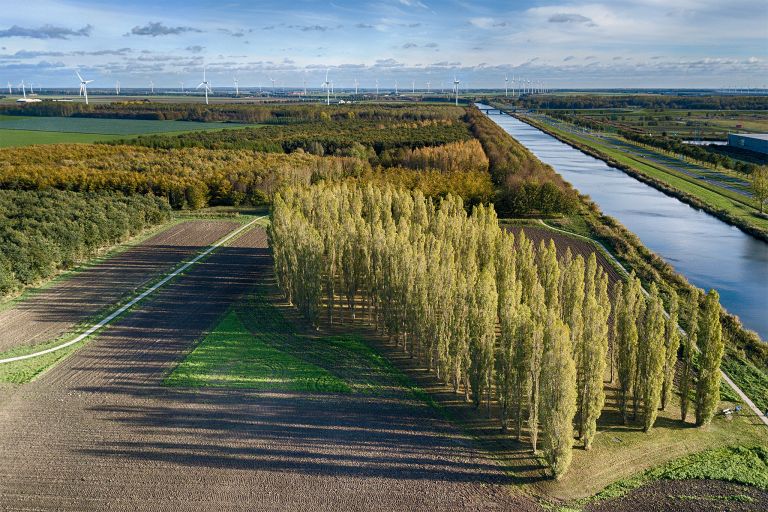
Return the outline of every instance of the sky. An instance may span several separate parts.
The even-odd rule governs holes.
[[[75,71],[94,81],[91,87],[111,87],[118,79],[123,87],[167,87],[194,86],[202,80],[203,66],[213,87],[232,87],[236,77],[241,87],[266,87],[297,86],[320,87],[327,70],[336,87],[352,87],[356,79],[361,87],[391,89],[397,81],[400,89],[448,87],[455,75],[466,88],[504,88],[504,79],[540,81],[550,88],[682,87],[687,88],[764,87],[768,82],[768,3],[764,0],[691,0],[535,1],[394,0],[321,2],[302,0],[199,1],[195,0],[36,0],[25,2],[0,0],[4,5],[0,22],[0,84],[25,82],[45,87],[78,86]]]

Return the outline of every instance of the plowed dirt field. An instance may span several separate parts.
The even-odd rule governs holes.
[[[10,308],[0,312],[0,353],[16,347],[34,345],[53,340],[66,333],[79,323],[151,281],[214,242],[235,228],[239,224],[229,221],[188,221],[176,225],[121,253],[58,282]]]
[[[162,379],[227,309],[259,280],[271,278],[271,262],[263,229],[253,229],[152,295],[78,351],[33,382],[16,390],[0,407],[0,509],[51,510],[184,510],[441,510],[534,510],[535,504],[508,491],[508,479],[494,461],[475,448],[471,441],[430,407],[404,392],[381,396],[259,392],[230,389],[182,389],[161,386]]]

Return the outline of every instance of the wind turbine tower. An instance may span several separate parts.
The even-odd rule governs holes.
[[[150,84],[151,95],[154,95],[154,82],[151,80],[150,79],[149,86]]]
[[[10,81],[9,80],[7,84],[8,86],[9,94],[12,94],[12,85]]]
[[[455,76],[453,81],[455,93],[455,105],[458,106],[458,98],[459,86],[460,82]]]
[[[429,81],[426,82],[426,86],[427,94],[431,93],[430,92],[431,82]]]
[[[328,79],[328,74],[329,70],[327,70],[326,73],[325,80],[322,85],[322,87],[326,89],[327,94],[326,105],[330,105],[330,94],[331,90],[330,88],[331,84]]]
[[[120,93],[120,84],[119,80],[117,80],[115,85],[115,89],[116,95],[119,95]]]
[[[87,84],[93,82],[93,80],[84,80],[80,74],[76,70],[76,74],[80,81],[80,95],[84,95],[86,104],[88,104],[87,88]]]
[[[415,93],[415,81],[412,81],[412,94]]]
[[[504,81],[505,79],[505,97],[509,96],[508,95],[508,85],[509,79],[508,81],[508,77],[505,73]]]
[[[19,86],[22,90],[23,98],[26,99],[26,96],[25,83],[23,79],[19,85]]]
[[[238,79],[236,76],[234,79],[234,83],[236,96],[239,96],[239,84]]]
[[[354,83],[355,91],[355,95],[358,95],[358,89],[359,83],[357,79],[358,78],[355,78]]]
[[[200,87],[204,87],[205,97],[205,102],[207,106],[209,103],[208,94],[211,89],[210,85],[206,78],[206,70],[204,66],[203,80],[197,87],[198,90]]]

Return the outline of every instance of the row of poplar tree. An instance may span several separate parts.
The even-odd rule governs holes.
[[[666,317],[658,289],[654,284],[646,296],[637,277],[615,285],[609,294],[608,277],[592,253],[586,261],[579,255],[573,257],[569,250],[559,259],[554,242],[536,247],[522,232],[518,237],[500,227],[493,207],[476,206],[468,216],[461,199],[450,195],[436,203],[418,191],[349,183],[320,184],[311,187],[289,188],[275,196],[269,233],[278,282],[288,299],[310,322],[368,321],[427,364],[431,371],[479,407],[495,400],[502,429],[513,429],[519,439],[525,427],[534,452],[541,448],[554,477],[560,478],[570,465],[575,430],[585,449],[590,449],[605,402],[605,381],[611,379],[615,359],[620,387],[621,409],[627,422],[637,417],[646,431],[652,427],[659,407],[670,398],[680,339],[675,298],[672,294],[672,314]],[[718,402],[720,350],[706,349],[699,362],[710,365],[700,371],[695,402],[697,421],[708,422]],[[714,291],[708,297],[702,336],[707,348],[720,342],[717,297]],[[685,399],[693,382],[693,337],[686,337],[683,378]]]

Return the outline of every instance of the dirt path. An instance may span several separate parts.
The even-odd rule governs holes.
[[[244,390],[180,389],[161,387],[160,382],[169,369],[239,296],[267,273],[271,264],[263,230],[255,229],[223,248],[142,303],[131,314],[118,320],[98,337],[36,381],[19,389],[0,406],[0,509],[71,510],[436,510],[533,510],[532,503],[509,494],[504,473],[431,408],[418,401],[350,395],[315,395],[291,393],[257,393]]]
[[[55,339],[69,331],[79,323],[137,289],[191,256],[202,248],[214,242],[236,227],[237,223],[229,221],[191,221],[178,224],[119,254],[57,283],[10,308],[0,313],[0,352],[16,347],[35,345]]]

